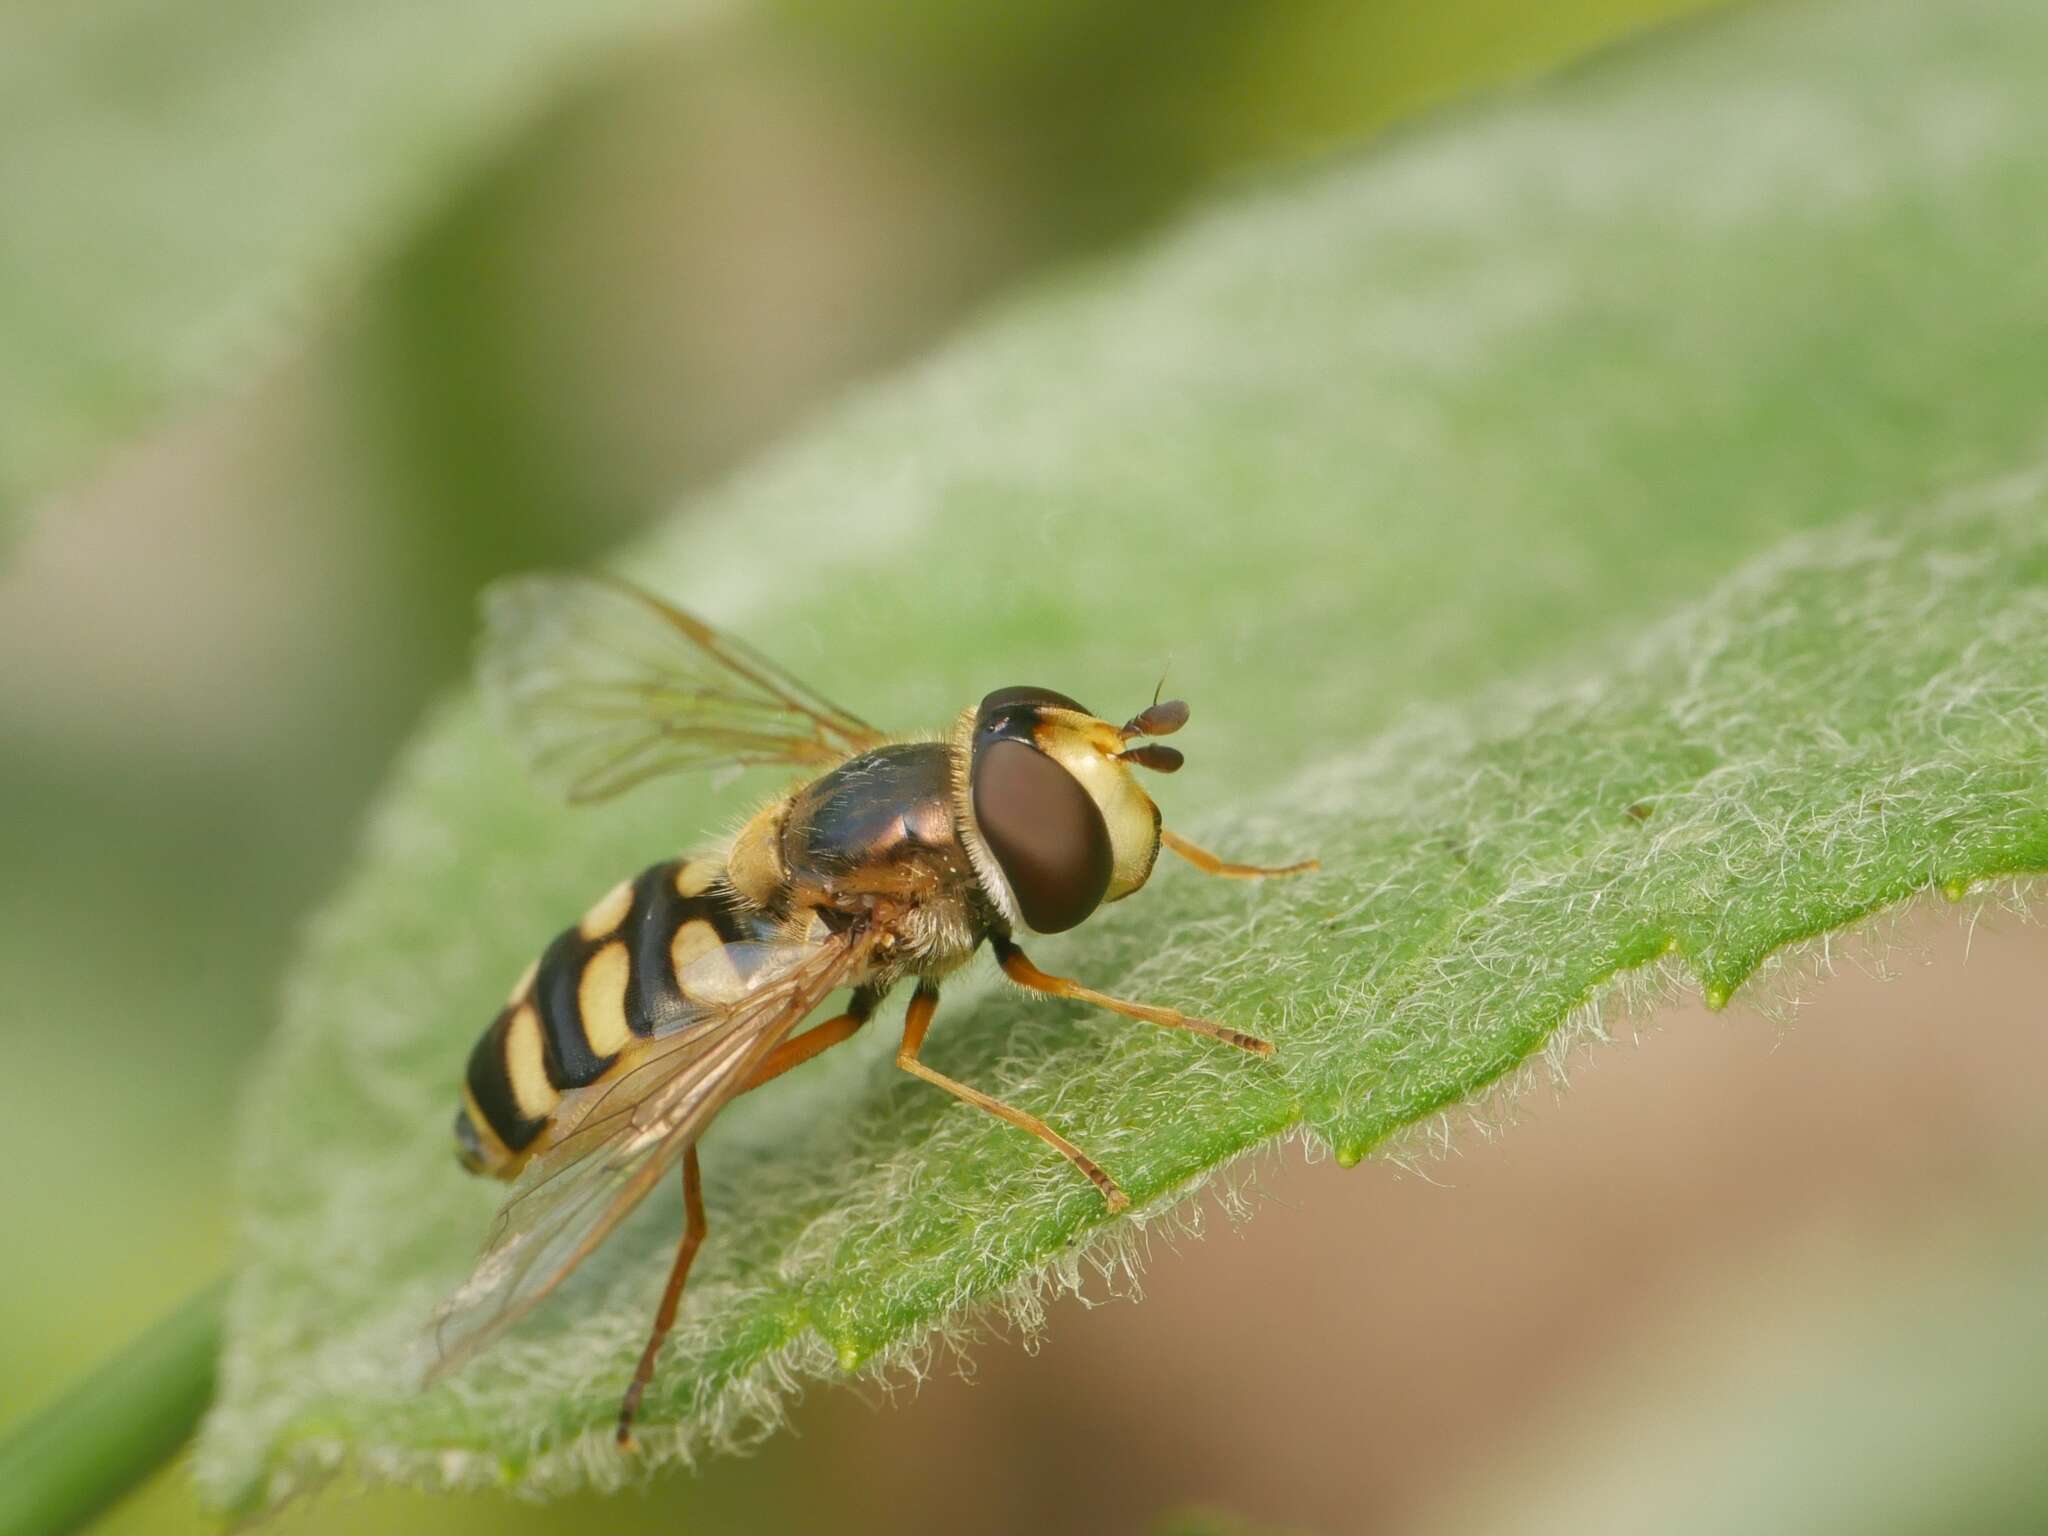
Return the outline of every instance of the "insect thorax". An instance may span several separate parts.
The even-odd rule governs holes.
[[[774,862],[780,885],[771,907],[820,912],[832,923],[875,917],[890,924],[896,939],[892,972],[944,970],[965,959],[986,933],[993,913],[954,824],[952,747],[940,741],[886,745],[858,755],[798,789],[783,804],[772,828]],[[734,864],[759,854],[742,848],[748,833],[734,847]]]

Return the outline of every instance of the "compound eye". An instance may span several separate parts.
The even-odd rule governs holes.
[[[1061,932],[1080,923],[1101,904],[1113,873],[1113,852],[1103,814],[1077,779],[1054,759],[1017,740],[1000,739],[987,743],[975,756],[971,786],[975,820],[1009,883],[1028,927],[1040,933]]]
[[[987,733],[1010,736],[1028,736],[1031,724],[1045,708],[1063,709],[1086,715],[1090,712],[1070,697],[1052,690],[1033,686],[1014,686],[995,691],[985,696],[978,709],[975,728],[977,737]]]

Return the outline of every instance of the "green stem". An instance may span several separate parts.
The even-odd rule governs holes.
[[[80,1528],[159,1467],[184,1443],[214,1395],[225,1286],[224,1280],[204,1289],[0,1443],[0,1536],[52,1536]]]

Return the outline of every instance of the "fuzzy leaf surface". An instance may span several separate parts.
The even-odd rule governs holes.
[[[428,1484],[602,1485],[757,1433],[801,1381],[916,1360],[932,1338],[996,1307],[1030,1327],[1047,1292],[1136,1255],[1146,1225],[1231,1158],[1297,1130],[1352,1159],[1500,1083],[1630,978],[1731,997],[1774,953],[1927,891],[2048,868],[2048,101],[2048,12],[2023,0],[1845,0],[1754,9],[1685,29],[1205,212],[1147,251],[1043,290],[832,417],[620,559],[620,569],[733,629],[869,720],[931,730],[992,687],[1052,685],[1112,717],[1143,705],[1163,664],[1194,709],[1184,773],[1154,785],[1171,825],[1238,858],[1323,857],[1321,875],[1252,889],[1170,864],[1134,899],[1031,951],[1043,967],[1222,1018],[1278,1041],[1276,1061],[997,990],[982,972],[950,985],[926,1059],[1049,1118],[1114,1172],[1140,1207],[1119,1223],[1053,1153],[892,1069],[900,998],[853,1043],[731,1109],[704,1145],[712,1233],[645,1410],[642,1456],[622,1463],[608,1434],[676,1235],[678,1211],[656,1199],[515,1336],[443,1388],[415,1391],[424,1320],[466,1271],[498,1193],[454,1169],[447,1129],[468,1047],[537,947],[617,879],[732,826],[751,791],[678,781],[573,813],[530,788],[470,697],[451,700],[404,758],[340,894],[313,928],[249,1100],[244,1146],[245,1260],[231,1304],[223,1396],[201,1444],[200,1475],[218,1500],[261,1505],[333,1467]]]

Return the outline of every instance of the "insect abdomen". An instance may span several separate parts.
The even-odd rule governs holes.
[[[754,920],[735,906],[719,881],[721,866],[716,857],[654,865],[598,900],[578,924],[560,934],[524,976],[472,1052],[455,1129],[459,1157],[470,1170],[510,1177],[538,1141],[563,1093],[595,1081],[608,1071],[633,1039],[650,1037],[693,1007],[680,976],[686,970],[689,989],[704,989],[707,956],[729,944],[758,937]]]

